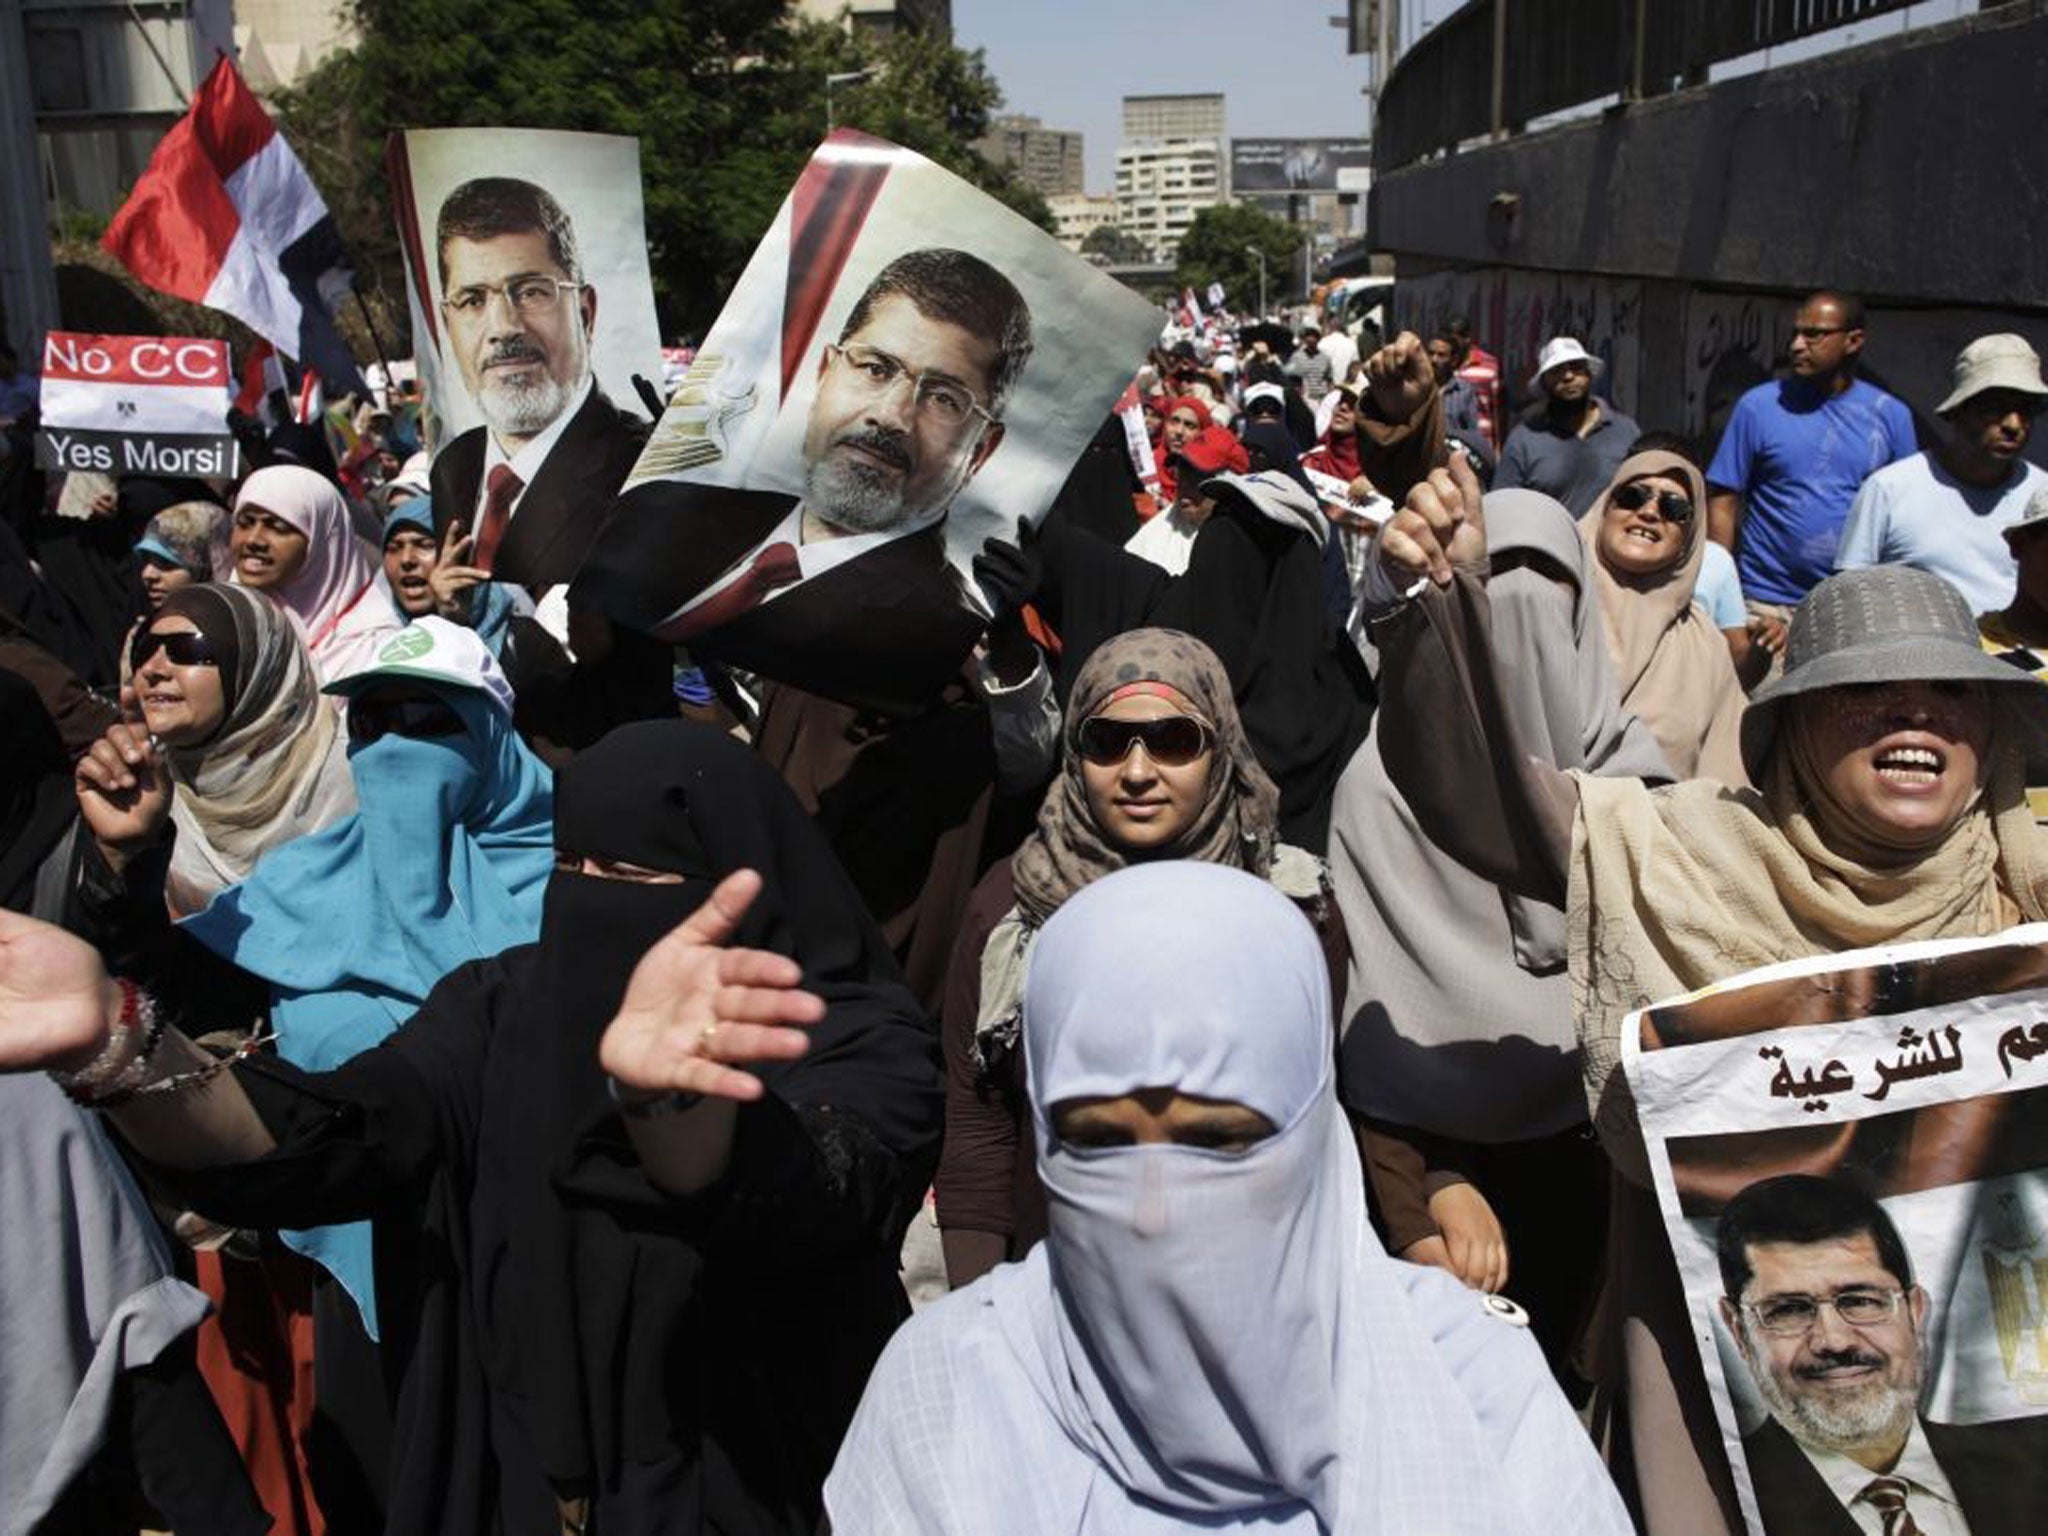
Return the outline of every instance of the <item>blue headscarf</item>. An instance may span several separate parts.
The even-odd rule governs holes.
[[[510,619],[517,613],[514,599],[502,584],[485,581],[474,588],[468,624],[496,658],[501,655]],[[392,510],[384,521],[379,540],[379,551],[388,545],[395,532],[402,528],[418,531],[438,540],[431,498],[425,495],[417,495],[407,499]],[[394,586],[393,603],[403,621],[411,623],[412,617],[399,607]]]
[[[182,925],[210,949],[271,983],[280,1055],[311,1072],[334,1068],[381,1041],[412,1015],[442,976],[463,964],[536,940],[553,853],[551,773],[518,739],[504,711],[476,689],[423,682],[457,713],[466,728],[461,735],[415,739],[393,734],[349,751],[360,808],[356,814],[265,854],[247,880],[226,889]],[[326,1266],[355,1298],[373,1338],[377,1331],[368,1222],[284,1234],[289,1244]]]

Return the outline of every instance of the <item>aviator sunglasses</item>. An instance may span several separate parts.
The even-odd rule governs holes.
[[[1205,722],[1189,716],[1175,715],[1153,720],[1127,720],[1098,715],[1082,720],[1078,734],[1079,751],[1085,760],[1098,766],[1116,766],[1124,761],[1134,743],[1142,743],[1149,759],[1160,766],[1177,767],[1193,763],[1211,749],[1212,730]]]
[[[138,630],[130,643],[129,664],[131,674],[140,672],[147,661],[161,649],[171,664],[179,667],[220,665],[217,654],[205,636],[197,632],[155,633],[145,627]]]
[[[1611,495],[1611,504],[1627,512],[1639,511],[1654,498],[1660,515],[1665,521],[1682,526],[1694,516],[1694,505],[1688,497],[1673,491],[1653,491],[1640,481],[1618,487]]]
[[[460,735],[465,729],[459,716],[444,703],[420,696],[393,699],[358,699],[351,702],[347,711],[347,731],[351,742],[359,745],[371,743],[391,733],[414,739]]]

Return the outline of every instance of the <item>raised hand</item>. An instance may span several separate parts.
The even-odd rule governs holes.
[[[40,1068],[72,1072],[88,1064],[106,1043],[112,1022],[120,1016],[121,996],[91,945],[57,927],[0,907],[0,1071],[13,1072]]]
[[[490,579],[489,572],[463,563],[470,557],[474,542],[462,520],[452,520],[443,534],[436,562],[428,577],[437,615],[458,622],[465,622],[474,587]]]
[[[1386,522],[1379,539],[1379,558],[1395,584],[1404,587],[1425,576],[1441,587],[1449,584],[1455,566],[1483,565],[1487,553],[1482,502],[1483,493],[1477,477],[1462,455],[1453,454],[1447,467],[1438,469],[1412,487],[1402,509]]]
[[[759,1079],[739,1064],[790,1060],[804,1055],[810,1041],[799,1026],[817,1023],[826,1014],[823,999],[798,988],[802,972],[794,960],[771,952],[728,947],[728,942],[763,883],[756,872],[742,869],[726,877],[701,907],[644,955],[630,978],[619,1009],[600,1040],[600,1065],[623,1088],[649,1094],[680,1092],[753,1102],[764,1093]]]
[[[1412,331],[1405,331],[1366,358],[1363,369],[1365,381],[1377,414],[1384,420],[1397,423],[1410,421],[1437,390],[1435,375],[1422,340]]]
[[[82,819],[102,848],[116,861],[158,837],[170,815],[173,787],[158,752],[141,724],[132,718],[115,724],[81,756],[73,772]]]

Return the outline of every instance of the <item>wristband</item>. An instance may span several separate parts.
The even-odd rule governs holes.
[[[674,1091],[649,1099],[630,1099],[622,1095],[618,1081],[608,1075],[606,1081],[609,1096],[623,1118],[630,1120],[650,1120],[666,1118],[692,1108],[704,1100],[705,1095],[691,1092]]]

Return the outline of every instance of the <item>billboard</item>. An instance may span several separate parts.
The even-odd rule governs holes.
[[[1293,139],[1232,139],[1231,144],[1231,189],[1234,195],[1269,196],[1368,191],[1370,184],[1371,142],[1366,139],[1297,138]]]

